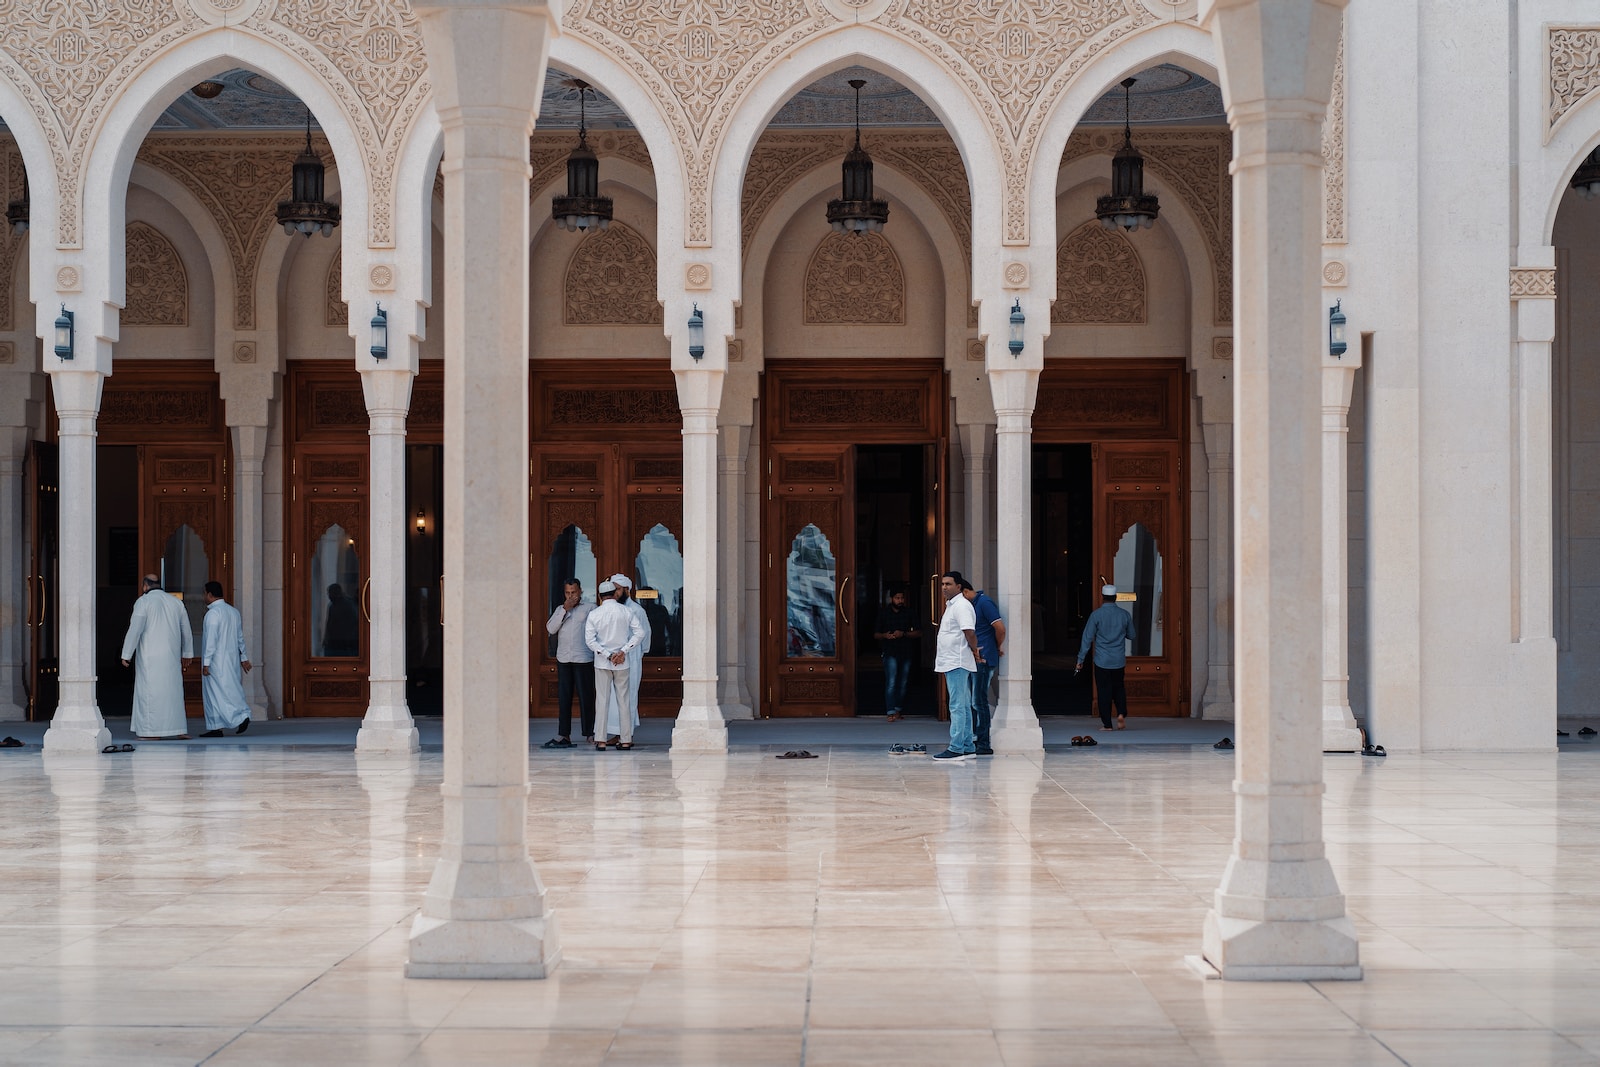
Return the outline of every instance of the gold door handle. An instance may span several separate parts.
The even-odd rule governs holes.
[[[938,599],[940,574],[930,575],[930,622],[936,625],[941,621],[936,609]]]
[[[363,584],[361,592],[361,606],[364,619],[369,622],[371,621],[369,592],[371,581],[369,577]]]
[[[439,578],[439,592],[438,596],[439,602],[439,625],[443,628],[445,621],[445,610],[443,604],[443,594],[445,578],[442,573]]]
[[[26,587],[26,610],[25,627],[31,627],[35,625],[34,614],[35,601],[34,588],[34,579],[32,575],[25,575]]]
[[[44,576],[41,574],[37,576],[39,585],[40,603],[40,608],[37,625],[43,626],[47,623],[48,609],[48,591]]]
[[[846,594],[850,580],[850,576],[846,576],[841,584],[839,594],[839,606],[842,618],[846,625],[850,624],[848,613],[844,610],[847,603]]]

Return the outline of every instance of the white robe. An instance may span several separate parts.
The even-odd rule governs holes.
[[[639,622],[644,634],[643,641],[627,654],[627,662],[630,672],[630,704],[633,726],[639,726],[638,701],[644,655],[651,643],[653,635],[647,614],[637,600],[630,596],[626,605],[629,611]],[[616,704],[613,700],[609,705],[604,732],[607,736],[620,735],[620,726]]]
[[[131,726],[134,734],[140,737],[165,737],[187,733],[181,659],[194,657],[192,628],[184,607],[178,599],[161,590],[151,590],[136,601],[129,628],[122,647],[121,658],[132,661],[136,672]]]
[[[250,716],[250,708],[243,689],[241,665],[248,657],[242,631],[241,612],[220,598],[209,605],[204,619],[202,641],[202,664],[209,672],[201,679],[207,730],[215,730],[236,727]]]

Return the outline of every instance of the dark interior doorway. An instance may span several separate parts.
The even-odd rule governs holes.
[[[407,652],[407,705],[414,715],[443,715],[442,682],[443,641],[442,604],[443,546],[441,520],[443,509],[442,444],[407,445],[407,503],[408,534],[406,560]]]
[[[140,465],[138,445],[98,445],[96,449],[96,700],[103,716],[131,716],[135,672],[120,663],[121,649],[139,592],[139,505]]]
[[[1093,456],[1090,444],[1036,444],[1033,448],[1032,476],[1033,616],[1033,705],[1038,714],[1087,715],[1092,711],[1091,671],[1074,675],[1074,664],[1087,617],[1100,604],[1093,571]]]
[[[928,558],[927,445],[857,445],[855,451],[856,574],[848,600],[860,623],[855,627],[856,655],[856,714],[863,716],[885,715],[884,673],[880,646],[873,636],[878,630],[878,616],[895,590],[904,590],[923,635],[907,688],[904,715],[937,715],[930,671],[933,633],[929,622],[928,587],[932,564]]]

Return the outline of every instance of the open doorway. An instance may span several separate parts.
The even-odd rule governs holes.
[[[1076,655],[1087,617],[1100,603],[1093,564],[1093,458],[1090,444],[1036,444],[1033,448],[1032,477],[1032,535],[1034,587],[1033,616],[1033,704],[1039,714],[1090,715],[1092,687],[1090,672],[1074,673]]]
[[[879,618],[894,593],[902,592],[923,636],[916,643],[902,711],[908,715],[938,714],[931,674],[932,626],[928,598],[930,567],[926,532],[927,500],[926,455],[929,445],[860,445],[854,449],[856,557],[853,609],[860,622],[853,632],[856,646],[855,714],[877,717],[886,713],[884,663],[879,641],[872,636],[880,631]]]

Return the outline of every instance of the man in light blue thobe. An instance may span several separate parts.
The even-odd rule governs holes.
[[[122,665],[127,666],[136,658],[137,663],[131,726],[134,734],[143,740],[188,739],[182,676],[182,660],[194,658],[192,626],[180,600],[163,591],[158,577],[147,574],[143,580],[143,594],[136,602],[121,654]]]
[[[203,626],[202,643],[202,689],[207,731],[201,736],[212,737],[221,736],[225,728],[234,728],[237,734],[245,733],[250,724],[250,709],[242,685],[243,674],[251,670],[242,630],[242,617],[239,611],[223,599],[220,582],[208,581],[205,587],[205,598],[208,606]]]

